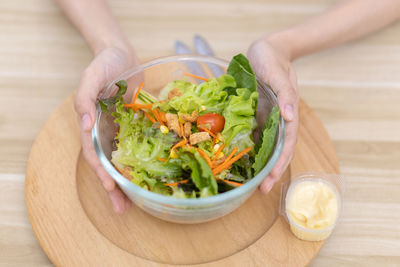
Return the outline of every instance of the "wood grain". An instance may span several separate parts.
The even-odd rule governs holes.
[[[322,120],[335,145],[342,172],[347,178],[344,215],[340,224],[314,261],[314,266],[347,266],[362,265],[377,266],[400,265],[399,217],[400,187],[400,125],[400,78],[399,74],[400,52],[400,26],[398,23],[378,33],[362,40],[301,59],[295,63],[301,95]],[[80,74],[92,57],[81,37],[65,19],[52,0],[0,0],[0,111],[0,199],[0,266],[46,266],[51,264],[36,241],[29,225],[23,200],[23,182],[26,163],[32,142],[51,113],[67,95],[76,88]],[[202,8],[196,8],[199,2],[194,0],[182,1],[172,0],[165,4],[161,1],[138,1],[114,0],[109,2],[120,23],[141,57],[151,57],[172,54],[172,42],[178,38],[190,43],[193,33],[199,33],[208,38],[219,56],[227,59],[237,52],[245,52],[250,42],[263,34],[289,26],[325,9],[337,1],[331,0],[270,0],[202,1]]]
[[[90,221],[97,229],[103,235],[116,246],[134,255],[154,261],[159,262],[178,264],[194,264],[210,262],[233,255],[251,245],[265,234],[275,222],[278,216],[280,192],[280,185],[276,186],[271,194],[263,195],[258,191],[243,205],[232,213],[220,219],[205,223],[189,225],[171,223],[157,219],[143,211],[138,207],[134,205],[124,215],[117,215],[113,210],[110,202],[97,176],[93,173],[81,154],[78,160],[76,179],[77,179],[77,188],[81,204]],[[287,182],[290,176],[288,171],[280,182]]]
[[[220,219],[202,224],[184,225],[165,222],[154,218],[141,211],[138,207],[132,207],[123,216],[113,213],[107,195],[96,177],[84,161],[80,152],[81,146],[78,133],[78,126],[73,108],[73,96],[69,96],[63,103],[50,117],[35,140],[27,165],[25,189],[26,204],[30,222],[41,246],[55,265],[70,266],[104,266],[149,265],[160,266],[198,264],[205,266],[288,266],[302,266],[308,264],[316,255],[324,242],[308,242],[297,239],[290,231],[288,225],[278,212],[281,183],[289,180],[291,175],[308,170],[313,170],[327,173],[338,172],[338,163],[332,143],[322,124],[308,106],[301,100],[300,111],[299,144],[296,148],[296,154],[289,169],[280,182],[276,184],[270,194],[263,196],[257,191],[243,206],[232,213]]]

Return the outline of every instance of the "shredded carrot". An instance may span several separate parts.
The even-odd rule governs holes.
[[[225,160],[224,163],[229,161],[236,153],[238,151],[238,147],[235,147]]]
[[[202,150],[199,148],[197,148],[197,150],[201,156],[205,159],[207,163],[210,167],[211,169],[212,167],[212,165],[211,160],[207,154]]]
[[[160,110],[157,112],[159,112],[161,119],[163,122],[167,122],[166,115],[166,113]]]
[[[183,72],[184,75],[198,79],[208,82],[209,80],[206,78],[196,75],[189,73]]]
[[[123,176],[121,171],[114,165],[113,164],[114,167],[117,171],[119,173]]]
[[[171,149],[172,150],[183,146],[186,145],[187,141],[188,140],[181,140],[181,141],[174,145]]]
[[[157,122],[156,121],[151,115],[146,112],[144,112],[145,115],[153,124]]]
[[[225,146],[225,144],[222,144],[218,149],[215,154],[215,157],[218,157],[219,153],[222,151]]]
[[[182,137],[184,137],[184,134],[183,125],[179,120],[179,124],[180,134],[178,134]]]
[[[144,85],[144,82],[142,82],[139,86],[133,99],[132,104],[135,104],[135,102],[137,99],[140,92]]]
[[[229,168],[232,164],[238,160],[245,154],[251,150],[252,150],[252,147],[248,147],[240,152],[235,156],[232,158],[228,160],[225,160],[224,163],[223,163],[217,167],[213,169],[213,174],[215,175],[219,173],[225,169]]]
[[[158,158],[158,157],[156,158],[160,161],[165,162],[169,159],[163,158]]]
[[[157,108],[155,109],[152,110],[152,111],[155,118],[160,124],[165,126],[165,125],[160,117],[159,113]]]
[[[217,177],[216,180],[220,180],[233,185],[237,187],[239,187],[243,185],[244,184],[232,181],[222,179]]]
[[[151,108],[153,104],[144,104],[132,103],[130,104],[124,104],[124,107],[128,107],[140,109],[149,109]]]
[[[217,138],[217,136],[209,130],[205,128],[199,128],[199,130],[204,131],[210,134],[212,137]]]
[[[167,183],[163,185],[167,186],[177,186],[179,184],[186,184],[188,181],[188,179],[184,180],[178,182],[172,183]]]
[[[231,168],[231,164],[229,164],[225,162],[221,164],[213,169],[212,168],[213,175],[217,175],[218,174],[224,170],[226,169],[230,169]]]
[[[164,126],[166,122],[167,122],[165,113],[163,112],[159,109],[157,109],[157,111],[159,115],[160,121],[161,121]]]

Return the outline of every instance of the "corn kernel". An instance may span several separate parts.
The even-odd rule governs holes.
[[[220,145],[219,145],[217,140],[216,139],[216,143],[213,148],[215,152],[216,151],[220,148]]]
[[[166,134],[170,133],[169,132],[169,130],[166,126],[162,125],[161,124],[160,129],[161,133]]]
[[[222,141],[224,140],[222,135],[223,134],[219,133],[217,134],[217,138],[215,138],[219,141],[217,142]]]
[[[176,152],[174,151],[176,150],[171,150],[170,154],[170,158],[174,159],[178,158],[178,156]]]
[[[224,153],[222,151],[215,157],[218,159],[222,158],[223,156],[224,158]]]

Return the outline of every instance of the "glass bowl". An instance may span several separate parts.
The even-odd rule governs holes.
[[[118,172],[110,162],[111,152],[115,149],[114,138],[118,126],[113,121],[113,117],[101,111],[99,104],[97,104],[96,113],[96,121],[92,133],[92,138],[97,155],[102,165],[123,191],[137,206],[154,216],[167,221],[179,223],[198,223],[216,219],[229,213],[238,207],[249,198],[261,182],[268,174],[275,164],[282,150],[285,135],[284,122],[282,116],[280,120],[277,135],[273,152],[265,167],[253,178],[240,187],[218,195],[204,198],[190,199],[180,199],[157,194],[142,188],[132,183]],[[180,55],[155,59],[128,70],[122,74],[105,88],[99,98],[103,99],[115,95],[117,88],[114,83],[124,78],[128,83],[128,89],[124,97],[126,102],[130,102],[140,83],[144,82],[144,90],[157,97],[164,86],[173,80],[185,78],[192,82],[201,82],[195,79],[185,76],[182,72],[191,72],[189,68],[195,65],[202,68],[206,77],[215,77],[208,68],[217,66],[225,72],[229,62],[214,57],[191,55]],[[277,98],[273,91],[261,80],[257,79],[258,85],[259,99],[256,118],[258,126],[254,133],[256,141],[259,133],[273,106],[277,104]]]

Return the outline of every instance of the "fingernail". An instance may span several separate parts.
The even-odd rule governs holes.
[[[87,131],[91,130],[91,120],[89,114],[84,114],[81,119],[82,123],[81,124],[82,129],[85,131]]]
[[[292,121],[294,117],[293,110],[293,106],[290,104],[286,104],[285,107],[285,114],[284,114],[286,118],[286,120],[291,121]]]

